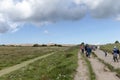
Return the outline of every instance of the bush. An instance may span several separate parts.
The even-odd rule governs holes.
[[[48,46],[45,44],[40,45],[43,47],[44,47]]]
[[[115,44],[119,43],[119,41],[115,41]]]
[[[34,44],[33,47],[39,47],[41,45],[37,44]]]
[[[58,47],[62,47],[62,45],[57,45]]]

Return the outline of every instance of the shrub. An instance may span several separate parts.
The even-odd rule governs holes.
[[[41,45],[37,44],[34,44],[33,47],[39,47]]]
[[[43,47],[44,47],[48,46],[45,44],[40,45]]]

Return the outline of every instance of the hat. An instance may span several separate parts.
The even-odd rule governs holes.
[[[117,48],[115,45],[114,48]]]

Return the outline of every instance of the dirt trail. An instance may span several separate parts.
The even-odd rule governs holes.
[[[0,70],[0,76],[2,76],[11,72],[19,69],[28,65],[29,64],[41,59],[51,55],[55,53],[51,53],[51,54],[44,55],[30,60],[22,62],[22,63],[15,65],[11,67],[5,68],[7,69]]]
[[[89,73],[86,65],[84,59],[83,61],[82,57],[80,53],[78,53],[78,65],[77,72],[74,78],[74,80],[89,80]]]
[[[120,59],[119,62],[115,62],[114,63],[112,54],[108,54],[106,58],[105,55],[105,53],[104,52],[100,50],[96,50],[95,53],[99,58],[110,64],[115,68],[120,68]]]
[[[96,80],[120,80],[115,74],[114,72],[110,72],[107,68],[106,70],[107,67],[104,67],[106,66],[99,61],[97,60],[99,59],[94,58],[90,58],[89,60],[91,63],[93,69],[96,75]]]

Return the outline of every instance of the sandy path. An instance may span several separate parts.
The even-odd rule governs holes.
[[[82,57],[80,53],[78,53],[78,65],[77,72],[74,78],[74,80],[89,80],[89,73],[86,65],[84,59],[83,61]]]
[[[51,55],[55,53],[51,53],[51,54],[44,55],[30,60],[22,62],[22,63],[15,65],[11,67],[5,68],[7,69],[0,70],[0,76],[2,76],[11,72],[19,69],[26,66],[31,63],[33,63],[33,62],[46,57]]]
[[[115,74],[114,72],[110,72],[109,70],[105,70],[105,68],[106,68],[104,64],[103,64],[95,58],[90,58],[89,60],[91,63],[93,69],[96,75],[96,80],[120,80]]]
[[[99,58],[110,64],[115,68],[120,68],[120,59],[119,62],[115,62],[114,63],[112,54],[108,54],[106,58],[105,55],[105,53],[104,52],[100,50],[96,50],[95,53]]]

